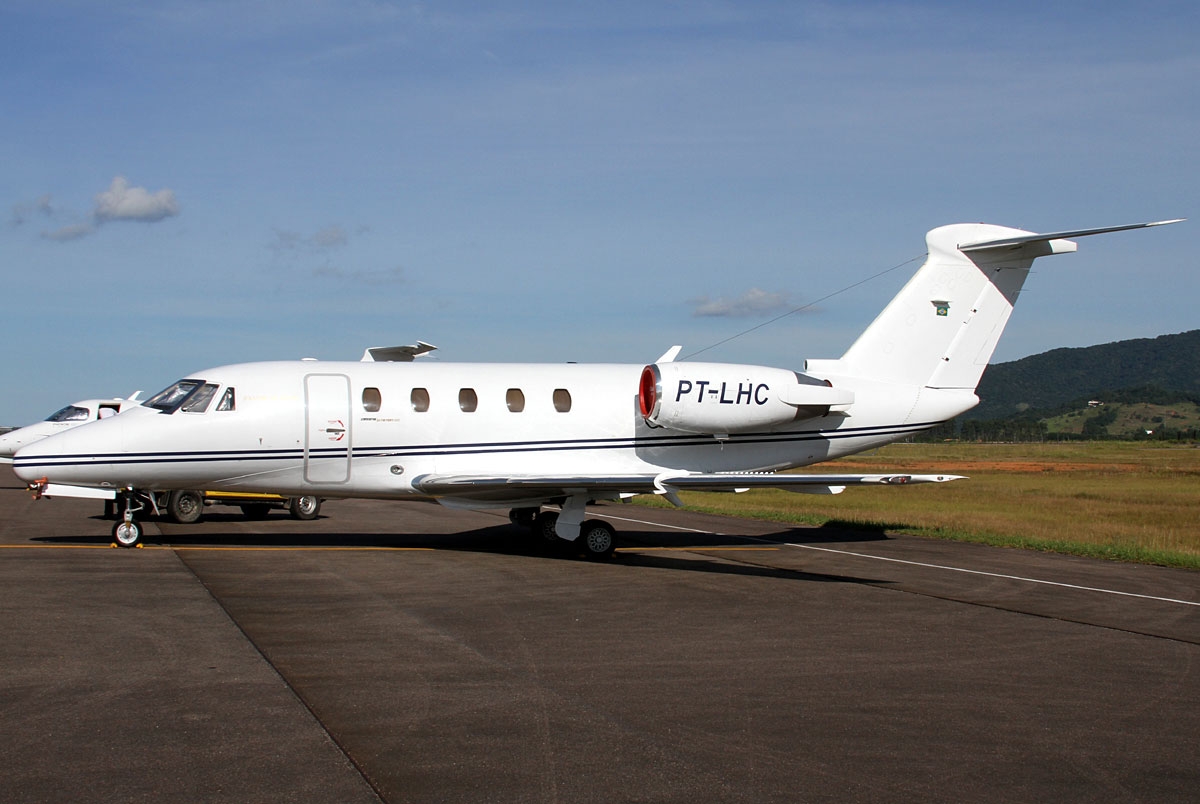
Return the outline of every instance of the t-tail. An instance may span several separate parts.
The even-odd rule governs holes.
[[[809,360],[806,369],[809,374],[920,388],[922,399],[931,402],[938,398],[936,418],[950,418],[978,403],[974,392],[1001,336],[1035,258],[1076,251],[1077,246],[1069,238],[1176,223],[1172,220],[1044,234],[986,224],[954,224],[931,230],[927,236],[928,258],[922,267],[839,360]],[[915,418],[935,414],[935,410],[912,411]]]

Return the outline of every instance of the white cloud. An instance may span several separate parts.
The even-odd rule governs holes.
[[[156,222],[179,214],[179,206],[173,190],[165,189],[153,193],[143,187],[131,186],[126,178],[118,175],[112,181],[108,189],[95,196],[93,210],[86,217],[64,210],[53,204],[50,194],[45,194],[33,201],[14,204],[11,211],[10,224],[13,228],[22,226],[35,216],[46,219],[53,225],[74,218],[74,222],[65,223],[52,230],[41,232],[41,238],[62,242],[80,239],[93,233],[102,225],[114,221]]]
[[[794,307],[785,294],[777,292],[769,292],[756,288],[751,288],[738,298],[730,300],[721,297],[714,299],[703,297],[691,301],[695,306],[692,315],[700,317],[752,317],[784,311]]]
[[[349,270],[330,264],[326,264],[314,270],[313,275],[317,277],[344,280],[367,285],[377,286],[391,284],[402,284],[405,280],[403,267],[399,266],[383,270]]]
[[[179,206],[172,190],[165,189],[152,193],[145,188],[130,186],[128,180],[122,176],[115,176],[108,190],[96,195],[93,217],[97,223],[120,220],[126,220],[146,222],[156,222],[179,214]]]
[[[355,259],[344,257],[343,251],[351,245],[351,236],[341,225],[331,224],[320,229],[309,235],[289,230],[274,229],[274,240],[267,246],[274,252],[277,266],[293,271],[304,271],[303,265],[313,260],[321,260],[320,264],[308,271],[309,275],[318,278],[340,280],[362,285],[378,286],[404,283],[404,267],[398,266],[388,269],[344,268],[341,264]],[[366,226],[360,226],[355,231],[356,238],[370,230]]]
[[[10,222],[13,227],[22,226],[30,217],[36,213],[44,217],[53,217],[55,213],[50,194],[45,194],[31,202],[20,202],[12,206]]]
[[[325,228],[317,232],[312,236],[311,240],[314,245],[319,248],[334,248],[343,246],[347,244],[348,238],[345,232],[340,226],[334,225]]]
[[[52,231],[42,233],[42,237],[45,239],[62,242],[76,240],[87,236],[95,231],[95,225],[88,221],[87,221],[64,226]]]
[[[349,237],[343,228],[337,225],[330,225],[308,236],[293,231],[276,229],[274,242],[270,244],[270,248],[278,254],[297,252],[318,253],[324,253],[344,247],[349,243]]]

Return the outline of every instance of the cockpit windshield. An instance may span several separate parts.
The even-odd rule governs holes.
[[[205,386],[204,380],[184,379],[165,389],[144,402],[144,406],[156,409],[164,413],[171,414],[188,402],[190,397]],[[211,398],[212,391],[210,391],[205,403]],[[211,388],[215,390],[216,386],[212,384]]]
[[[69,405],[49,416],[45,421],[54,422],[83,421],[89,420],[90,412],[87,408],[80,407],[73,405]]]
[[[206,411],[218,387],[216,384],[207,383],[201,388],[190,394],[180,408],[183,412],[192,413],[202,413]]]

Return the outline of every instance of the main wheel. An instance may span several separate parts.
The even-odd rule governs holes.
[[[313,495],[307,495],[299,497],[290,498],[288,507],[290,515],[295,519],[300,520],[313,520],[318,516],[321,506],[321,500],[317,497]]]
[[[616,537],[615,530],[607,523],[600,520],[587,520],[580,525],[580,534],[576,543],[583,551],[586,557],[590,559],[603,560],[612,556],[616,546]]]
[[[112,537],[115,543],[125,548],[131,548],[137,546],[141,540],[143,533],[141,524],[136,521],[119,521],[114,526],[112,532]]]
[[[181,524],[191,524],[197,522],[201,517],[204,505],[202,493],[197,491],[182,490],[170,492],[167,503],[167,513],[175,521]]]
[[[546,511],[538,514],[534,520],[533,527],[534,534],[539,537],[545,542],[554,544],[560,541],[555,528],[559,515],[557,511]]]

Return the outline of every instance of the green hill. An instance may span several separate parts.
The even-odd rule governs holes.
[[[1126,439],[1149,438],[1177,433],[1191,434],[1200,428],[1200,405],[1189,400],[1166,405],[1149,402],[1107,402],[1078,408],[1043,419],[1048,437],[1059,434]]]
[[[1122,341],[1081,348],[1062,348],[1010,362],[992,365],[987,368],[978,389],[981,404],[961,418],[966,419],[1004,419],[1040,411],[1043,416],[1063,415],[1058,409],[1082,400],[1112,397],[1113,392],[1143,389],[1156,399],[1130,399],[1128,394],[1121,394],[1123,403],[1146,401],[1169,405],[1174,402],[1200,399],[1200,329],[1188,332],[1151,338]]]

